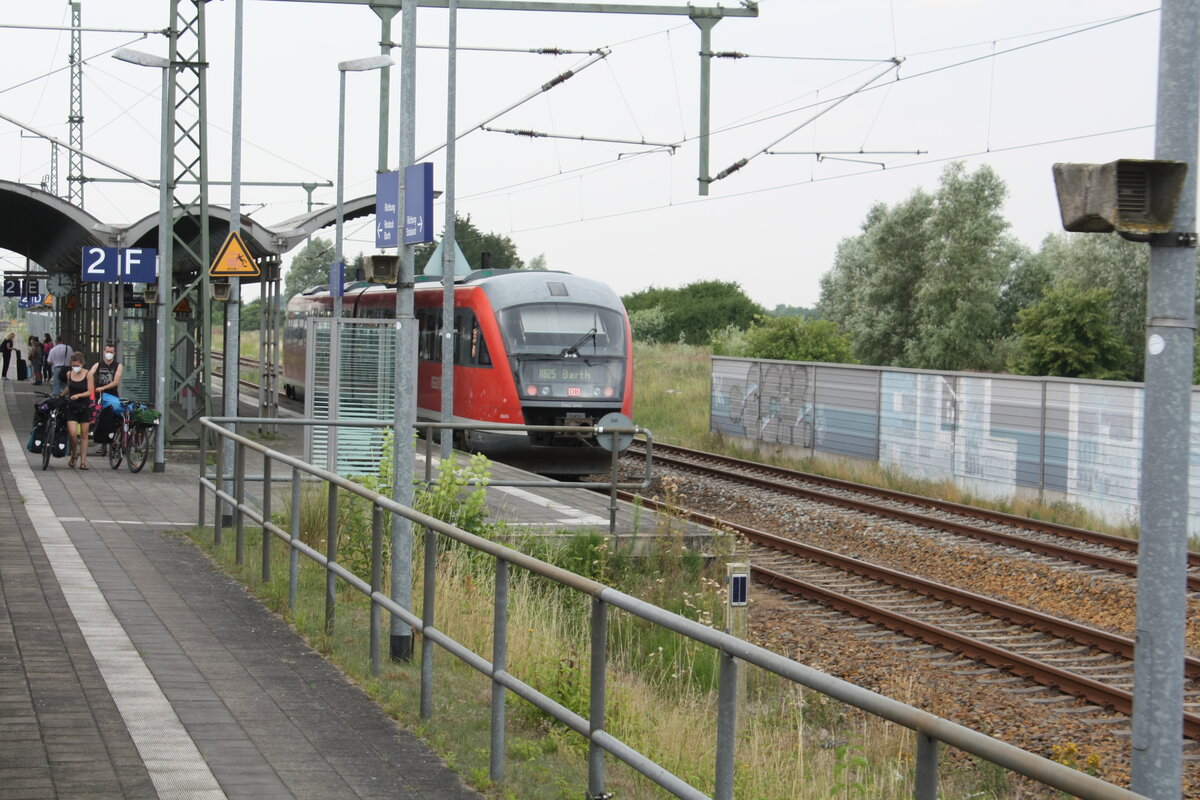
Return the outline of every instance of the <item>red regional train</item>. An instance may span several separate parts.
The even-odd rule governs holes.
[[[591,426],[610,412],[633,416],[632,335],[621,299],[605,284],[561,272],[487,269],[474,272],[455,283],[454,421],[459,422],[492,422],[537,425]],[[568,476],[606,471],[612,456],[590,436],[547,433],[470,431],[458,433],[455,446],[540,473]],[[440,281],[420,275],[414,293],[414,312],[418,322],[417,419],[440,421],[441,404],[441,325],[443,293]],[[306,357],[305,318],[332,315],[332,295],[318,287],[292,297],[287,306],[284,341],[284,389],[289,398],[303,398]],[[343,298],[343,317],[394,318],[396,287],[358,283],[348,287]]]

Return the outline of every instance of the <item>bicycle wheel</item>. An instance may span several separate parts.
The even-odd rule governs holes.
[[[42,469],[47,470],[51,459],[54,437],[54,430],[56,419],[55,413],[50,413],[43,425],[41,436],[42,438]]]
[[[140,425],[134,427],[130,433],[127,460],[127,468],[134,473],[139,472],[144,466],[148,457],[152,437],[148,429]]]
[[[122,462],[126,445],[127,434],[127,430],[122,420],[112,439],[108,447],[108,462],[111,468],[115,470],[119,468]]]

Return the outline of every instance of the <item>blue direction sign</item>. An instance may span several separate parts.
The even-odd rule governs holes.
[[[405,168],[404,231],[403,240],[405,244],[432,242],[434,238],[432,222],[433,218],[433,166],[431,162],[424,162]]]
[[[146,248],[118,248],[84,247],[82,251],[83,270],[82,279],[89,282],[118,282],[157,283],[157,250]]]
[[[343,261],[338,261],[331,264],[330,271],[330,294],[334,297],[343,297],[345,285],[345,265]]]
[[[399,220],[398,203],[399,171],[376,173],[376,246],[380,248],[399,246],[398,236]]]

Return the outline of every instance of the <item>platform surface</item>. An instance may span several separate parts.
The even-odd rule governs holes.
[[[424,744],[398,726],[278,618],[215,567],[181,532],[198,524],[198,457],[170,451],[163,472],[112,470],[100,455],[89,456],[89,471],[69,468],[66,459],[56,459],[42,472],[40,456],[25,451],[36,392],[47,387],[6,380],[0,383],[0,487],[7,501],[0,509],[0,795],[6,800],[54,798],[410,798],[414,800],[466,800],[477,797]],[[534,532],[609,531],[609,497],[575,488],[492,487],[488,489],[490,515]],[[653,516],[621,503],[617,513],[617,536],[653,531]],[[300,456],[302,437],[290,432],[269,442],[269,446]],[[496,465],[495,480],[539,480],[534,476]],[[415,474],[424,474],[424,460],[419,454]]]

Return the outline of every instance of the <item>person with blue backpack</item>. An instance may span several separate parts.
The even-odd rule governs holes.
[[[109,342],[104,347],[101,360],[91,367],[90,372],[93,378],[96,393],[100,401],[101,414],[106,408],[113,410],[119,415],[122,411],[122,406],[119,396],[119,386],[123,371],[123,366],[116,358],[116,343]],[[107,455],[107,444],[102,442],[99,456]]]

